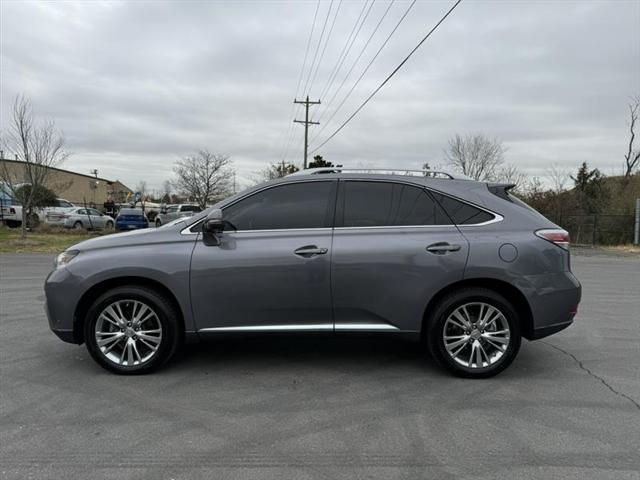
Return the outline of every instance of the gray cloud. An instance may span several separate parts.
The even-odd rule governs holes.
[[[0,4],[2,121],[6,123],[13,95],[20,92],[30,96],[38,113],[56,119],[74,153],[66,167],[84,172],[97,167],[102,176],[117,178],[132,185],[143,179],[157,189],[171,174],[173,161],[202,146],[231,155],[241,178],[248,182],[253,172],[281,158],[290,124],[290,112],[315,6],[313,1],[255,1],[28,2],[4,1]],[[620,167],[626,138],[626,104],[630,96],[640,92],[640,2],[634,1],[465,1],[367,107],[320,152],[328,159],[347,165],[418,167],[425,161],[439,162],[448,137],[457,132],[483,132],[506,142],[508,160],[531,174],[542,175],[551,163],[574,167],[585,160],[609,173]],[[418,3],[319,140],[324,139],[378,84],[452,3],[432,1]],[[363,3],[359,1],[344,1],[310,96],[316,97],[322,89]],[[410,3],[397,0],[345,87],[346,91]],[[377,1],[345,65],[352,61],[389,2]],[[296,124],[288,159],[301,161],[302,127]],[[323,0],[319,11],[317,33],[330,2]]]

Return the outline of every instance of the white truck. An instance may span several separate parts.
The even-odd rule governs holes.
[[[62,225],[65,221],[60,215],[71,210],[76,207],[70,202],[64,199],[57,198],[54,204],[47,207],[34,209],[31,216],[28,220],[28,224],[34,226],[40,223],[46,223],[52,225]],[[22,222],[22,206],[15,201],[13,205],[2,205],[0,213],[0,217],[5,224],[11,228],[16,228],[21,226]]]

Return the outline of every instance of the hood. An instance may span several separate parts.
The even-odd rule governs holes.
[[[187,225],[182,220],[173,222],[159,228],[152,228],[130,231],[132,232],[115,233],[83,241],[68,248],[67,250],[74,250],[83,251],[132,245],[138,245],[160,243],[164,243],[169,239],[175,237]]]

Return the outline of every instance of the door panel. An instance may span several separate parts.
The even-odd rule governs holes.
[[[446,213],[428,192],[421,186],[401,181],[341,180],[339,188],[332,253],[332,282],[335,329],[356,329],[360,325],[367,325],[366,329],[387,329],[391,326],[399,330],[414,331],[420,330],[425,307],[432,296],[446,284],[463,278],[468,251],[468,243]]]
[[[223,233],[219,237],[221,246],[206,246],[199,237],[192,256],[191,277],[192,305],[198,329],[209,328],[281,325],[298,325],[302,326],[327,325],[332,329],[330,281],[330,253],[332,233],[330,228],[293,231],[289,230],[280,231]],[[328,253],[296,255],[296,249],[313,246]]]
[[[401,330],[420,331],[425,306],[432,296],[445,285],[462,279],[468,253],[468,243],[455,226],[425,227],[335,229],[332,250],[332,279],[335,323],[338,330],[341,324],[389,324]],[[459,250],[440,253],[426,251],[428,246],[441,243],[459,246]]]
[[[193,310],[198,329],[271,327],[275,328],[332,330],[330,270],[333,213],[335,207],[336,181],[315,180],[303,182],[297,181],[271,186],[246,197],[222,209],[225,231],[218,235],[219,246],[205,246],[200,234],[192,255],[191,270],[191,286]]]

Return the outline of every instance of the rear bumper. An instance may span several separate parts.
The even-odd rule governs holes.
[[[573,318],[567,322],[548,326],[535,329],[532,331],[529,340],[537,340],[551,335],[563,330],[568,327],[573,323]]]
[[[526,278],[532,287],[527,296],[531,308],[532,320],[531,330],[527,333],[526,338],[533,340],[542,338],[558,332],[566,328],[572,324],[581,300],[582,289],[580,283],[571,272],[560,272],[562,273],[539,275]]]

